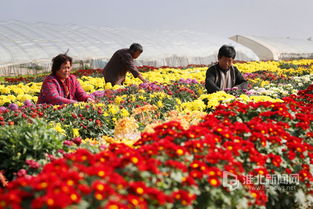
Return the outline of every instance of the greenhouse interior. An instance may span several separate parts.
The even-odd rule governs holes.
[[[244,61],[267,60],[274,60],[294,58],[313,58],[313,42],[310,40],[293,40],[289,38],[274,38],[256,37],[237,35],[230,37],[222,37],[209,34],[189,31],[145,31],[133,30],[126,28],[118,28],[87,26],[69,25],[58,25],[41,22],[33,23],[29,23],[13,20],[15,21],[0,21],[0,75],[11,76],[25,74],[35,74],[49,71],[51,67],[51,59],[58,54],[67,52],[74,60],[74,67],[81,68],[103,68],[114,52],[119,49],[129,47],[131,43],[138,42],[143,46],[144,52],[136,61],[138,65],[148,65],[157,67],[164,66],[171,66],[175,67],[193,64],[200,64],[205,65],[213,63],[217,60],[217,51],[221,45],[226,44],[234,46],[237,52],[236,60]]]

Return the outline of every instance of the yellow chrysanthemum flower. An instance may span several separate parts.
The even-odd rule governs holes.
[[[160,99],[157,103],[157,106],[160,108],[164,107],[164,105],[162,101]]]
[[[79,137],[80,136],[79,131],[79,129],[75,128],[72,129],[73,135],[73,137]]]
[[[55,125],[54,123],[54,128],[57,132],[61,133],[61,134],[66,136],[65,132],[66,133],[67,132],[63,129],[62,128],[60,123],[56,123]]]
[[[123,110],[122,108],[120,112],[122,113],[120,113],[122,117],[126,117],[130,115],[130,114],[124,107]]]
[[[117,96],[114,101],[114,103],[118,104],[119,105],[122,100],[123,102],[123,98],[119,96]]]

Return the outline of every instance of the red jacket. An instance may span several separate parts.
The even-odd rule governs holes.
[[[65,95],[65,90],[63,85],[61,81],[54,75],[50,74],[52,75],[47,76],[43,82],[39,97],[37,103],[40,104],[45,103],[54,105],[67,104],[74,103],[78,101],[87,101],[87,100],[90,96],[83,90],[78,81],[74,75],[70,75],[68,79],[69,79],[68,84],[69,82],[69,95],[67,99]]]

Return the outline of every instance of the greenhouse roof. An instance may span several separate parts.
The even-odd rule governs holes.
[[[283,38],[271,37],[251,36],[236,35],[229,38],[249,48],[255,52],[261,60],[274,60],[296,58],[311,58],[313,55],[313,41],[304,39]]]
[[[25,63],[38,63],[42,62],[50,63],[51,59],[58,54],[66,52],[69,48],[69,55],[78,60],[99,59],[108,60],[117,49],[129,47],[131,43],[136,42],[140,43],[144,47],[144,52],[137,61],[140,64],[148,64],[156,66],[168,65],[175,66],[179,66],[191,64],[207,64],[216,61],[217,51],[224,44],[229,44],[234,46],[237,51],[237,60],[258,60],[258,56],[249,49],[227,38],[214,36],[208,34],[189,31],[142,31],[124,28],[118,28],[70,25],[58,25],[40,22],[36,23],[29,23],[18,21],[8,21],[4,22],[0,22],[0,66],[4,66],[15,65]]]

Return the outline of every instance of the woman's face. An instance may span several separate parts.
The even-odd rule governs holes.
[[[68,60],[67,62],[62,64],[60,68],[56,73],[57,76],[62,80],[64,80],[69,77],[71,69],[72,69],[71,63]]]

